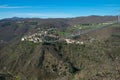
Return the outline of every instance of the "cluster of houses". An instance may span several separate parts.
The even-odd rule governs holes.
[[[41,43],[47,40],[44,40],[45,39],[45,37],[57,38],[58,39],[58,41],[61,40],[61,39],[59,39],[60,36],[54,34],[48,34],[49,29],[48,31],[39,31],[40,32],[34,33],[34,34],[29,34],[29,35],[26,35],[21,38],[21,41],[30,41],[35,43]],[[62,38],[62,41],[65,41],[67,44],[84,44],[84,42],[83,41],[77,41],[77,40],[69,39],[69,38]],[[54,39],[53,40],[54,40]],[[56,40],[57,41],[57,40]],[[49,41],[48,42],[49,42]],[[54,41],[53,42],[54,42]]]
[[[101,23],[103,24],[110,25],[108,24],[113,24],[113,22],[104,22],[106,23]]]
[[[23,36],[25,37],[21,38],[21,41],[31,41],[35,43],[43,42],[41,41],[43,40],[39,38],[34,36]]]
[[[30,41],[36,43],[44,42],[43,41],[42,37],[46,34],[46,31],[40,31],[42,32],[35,33],[31,35],[26,35],[20,39],[22,40],[20,41]]]
[[[69,44],[79,44],[83,45],[85,43],[83,41],[79,41],[70,39],[65,39],[66,43]]]
[[[44,35],[45,37],[46,31],[43,32],[43,31],[40,33],[35,33],[31,35],[26,35],[20,39],[22,40],[20,41],[30,41],[36,43],[41,43],[45,40],[43,40]],[[81,41],[82,42],[74,40],[70,39],[62,39],[68,44],[85,44],[83,43],[85,42]],[[50,34],[50,36],[51,36],[51,35]]]

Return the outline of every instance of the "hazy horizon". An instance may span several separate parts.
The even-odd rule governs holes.
[[[80,16],[68,17],[45,17],[47,18],[41,17],[20,17],[14,16],[12,17],[0,18],[0,20],[5,19],[20,18],[26,19],[27,18],[32,19],[36,18],[41,19],[57,19],[62,18],[60,19],[64,18],[62,19],[66,18],[64,19],[69,18],[73,18],[84,17],[97,16],[103,17],[106,16],[119,16],[117,15],[88,15],[84,16]]]
[[[120,1],[116,0],[102,0],[98,1],[94,0],[69,0],[71,1],[67,0],[53,0],[51,1],[47,0],[41,1],[43,0],[20,0],[22,1],[18,0],[1,0],[0,5],[0,19],[16,17],[29,18],[67,18],[83,16],[98,15],[103,16],[110,15],[115,16],[119,14],[120,12]]]

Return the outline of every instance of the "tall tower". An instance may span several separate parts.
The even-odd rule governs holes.
[[[118,22],[120,25],[120,15],[118,15]]]

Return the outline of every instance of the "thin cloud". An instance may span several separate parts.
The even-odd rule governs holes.
[[[31,6],[12,6],[4,5],[0,5],[0,8],[4,9],[8,9],[21,8],[29,8]]]

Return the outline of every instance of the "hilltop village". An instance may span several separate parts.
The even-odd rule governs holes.
[[[50,42],[64,41],[68,44],[84,44],[84,41],[80,41],[78,40],[72,39],[69,37],[67,35],[67,37],[64,35],[66,34],[62,35],[62,39],[60,34],[64,32],[60,31],[56,28],[51,28],[46,30],[41,30],[37,32],[31,34],[25,35],[21,38],[21,41],[30,41],[35,43]],[[97,28],[101,28],[103,25],[103,27],[109,25],[113,24],[113,22],[105,22],[107,23],[103,22],[105,23],[91,24],[84,24],[76,25],[72,28],[71,29],[73,33],[72,32],[69,36],[75,37],[76,36],[80,36],[81,34],[85,34],[89,32],[93,31]],[[96,39],[93,38],[90,38],[90,42],[91,42]],[[76,31],[74,32],[77,32],[75,35],[73,31],[75,28]]]
[[[45,41],[45,37],[55,38],[57,39],[49,42],[63,41],[64,41],[68,44],[84,44],[84,42],[82,41],[75,40],[67,38],[60,39],[60,37],[56,35],[52,34],[46,34],[49,32],[45,31],[43,31],[29,35],[26,35],[21,38],[21,41],[30,41],[34,43],[40,43],[44,42],[48,42],[50,41]]]

